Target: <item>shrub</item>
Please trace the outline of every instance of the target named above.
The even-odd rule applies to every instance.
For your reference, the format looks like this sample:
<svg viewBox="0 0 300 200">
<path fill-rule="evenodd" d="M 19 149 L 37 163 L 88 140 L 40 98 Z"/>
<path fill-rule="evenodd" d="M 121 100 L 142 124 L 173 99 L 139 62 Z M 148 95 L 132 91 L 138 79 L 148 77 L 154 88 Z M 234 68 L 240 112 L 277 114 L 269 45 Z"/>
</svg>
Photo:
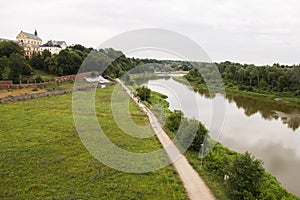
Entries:
<svg viewBox="0 0 300 200">
<path fill-rule="evenodd" d="M 148 98 L 149 100 L 151 94 L 151 90 L 148 88 L 144 86 L 143 86 L 141 87 L 140 87 L 136 89 L 137 93 L 136 95 L 143 101 L 148 101 Z"/>
<path fill-rule="evenodd" d="M 256 160 L 250 153 L 246 152 L 247 153 L 237 156 L 232 165 L 229 169 L 229 175 L 230 177 L 228 181 L 229 191 L 230 196 L 234 199 L 257 199 L 261 192 L 261 187 L 263 180 L 264 170 L 262 167 L 262 160 Z"/>
<path fill-rule="evenodd" d="M 38 83 L 42 82 L 42 80 L 41 76 L 37 76 L 35 79 L 36 82 Z"/>
</svg>

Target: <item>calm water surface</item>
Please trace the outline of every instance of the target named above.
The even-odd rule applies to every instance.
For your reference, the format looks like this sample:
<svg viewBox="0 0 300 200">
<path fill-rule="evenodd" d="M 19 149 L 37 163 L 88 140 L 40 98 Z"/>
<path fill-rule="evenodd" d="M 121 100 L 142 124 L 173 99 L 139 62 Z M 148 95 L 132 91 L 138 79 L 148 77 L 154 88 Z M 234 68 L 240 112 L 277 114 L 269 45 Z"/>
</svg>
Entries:
<svg viewBox="0 0 300 200">
<path fill-rule="evenodd" d="M 226 115 L 222 132 L 220 138 L 220 142 L 231 149 L 241 152 L 250 151 L 258 158 L 264 160 L 264 167 L 281 182 L 283 186 L 296 195 L 300 196 L 300 127 L 300 110 L 296 107 L 281 104 L 274 101 L 236 95 L 224 95 L 217 94 L 213 97 L 203 93 L 199 93 L 187 86 L 177 82 L 170 78 L 161 78 L 154 80 L 149 80 L 146 85 L 152 90 L 168 95 L 167 101 L 170 103 L 170 109 L 182 110 L 187 117 L 197 119 L 204 123 L 209 129 L 213 113 L 212 99 L 220 99 L 225 101 Z"/>
</svg>

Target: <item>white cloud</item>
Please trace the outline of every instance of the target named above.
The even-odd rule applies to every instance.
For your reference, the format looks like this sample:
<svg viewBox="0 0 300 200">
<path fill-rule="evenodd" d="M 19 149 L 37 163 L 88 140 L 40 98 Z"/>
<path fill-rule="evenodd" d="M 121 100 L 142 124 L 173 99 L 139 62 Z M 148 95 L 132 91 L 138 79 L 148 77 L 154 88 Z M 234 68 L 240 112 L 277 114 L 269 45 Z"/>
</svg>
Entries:
<svg viewBox="0 0 300 200">
<path fill-rule="evenodd" d="M 194 40 L 204 47 L 213 60 L 218 61 L 228 59 L 234 61 L 272 64 L 273 62 L 290 63 L 299 63 L 300 28 L 300 3 L 296 0 L 283 1 L 279 0 L 208 0 L 172 0 L 132 0 L 128 1 L 116 0 L 107 1 L 91 0 L 87 1 L 79 0 L 62 0 L 44 1 L 30 0 L 25 4 L 20 0 L 10 0 L 1 3 L 0 24 L 2 28 L 0 37 L 14 38 L 20 30 L 33 32 L 36 27 L 43 40 L 54 39 L 65 39 L 69 44 L 80 43 L 94 47 L 114 35 L 134 29 L 150 27 L 167 28 L 182 33 Z"/>
</svg>

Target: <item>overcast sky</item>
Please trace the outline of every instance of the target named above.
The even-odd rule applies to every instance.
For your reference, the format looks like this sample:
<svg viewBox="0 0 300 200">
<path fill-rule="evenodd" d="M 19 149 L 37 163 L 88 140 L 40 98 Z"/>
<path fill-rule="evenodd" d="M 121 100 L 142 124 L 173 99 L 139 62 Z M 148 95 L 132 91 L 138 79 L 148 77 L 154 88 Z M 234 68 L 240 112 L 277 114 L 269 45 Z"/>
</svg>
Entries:
<svg viewBox="0 0 300 200">
<path fill-rule="evenodd" d="M 277 62 L 285 64 L 300 64 L 300 2 L 296 0 L 180 0 L 112 0 L 108 1 L 98 0 L 54 0 L 50 1 L 38 0 L 1 0 L 0 22 L 1 28 L 0 37 L 14 39 L 21 30 L 33 33 L 36 28 L 44 43 L 49 39 L 64 40 L 69 44 L 79 43 L 88 46 L 96 47 L 111 37 L 126 31 L 143 28 L 160 28 L 172 30 L 185 35 L 199 44 L 208 54 L 212 60 L 216 62 L 228 60 L 242 63 L 271 64 Z"/>
</svg>

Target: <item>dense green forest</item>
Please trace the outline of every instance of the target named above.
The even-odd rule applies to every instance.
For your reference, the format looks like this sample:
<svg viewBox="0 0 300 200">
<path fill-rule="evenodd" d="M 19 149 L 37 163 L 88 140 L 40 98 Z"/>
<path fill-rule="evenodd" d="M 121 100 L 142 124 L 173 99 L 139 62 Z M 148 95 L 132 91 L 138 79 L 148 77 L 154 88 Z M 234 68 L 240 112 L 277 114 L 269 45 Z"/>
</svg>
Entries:
<svg viewBox="0 0 300 200">
<path fill-rule="evenodd" d="M 280 93 L 282 97 L 300 97 L 300 66 L 298 65 L 289 66 L 285 65 L 274 64 L 271 66 L 259 66 L 228 62 L 230 61 L 226 61 L 218 64 L 216 64 L 223 79 L 224 83 L 227 88 L 233 88 L 242 91 L 254 92 L 263 93 Z M 205 84 L 204 80 L 198 71 L 194 68 L 189 71 L 189 73 L 184 77 L 189 81 L 195 85 L 201 85 Z"/>
</svg>

